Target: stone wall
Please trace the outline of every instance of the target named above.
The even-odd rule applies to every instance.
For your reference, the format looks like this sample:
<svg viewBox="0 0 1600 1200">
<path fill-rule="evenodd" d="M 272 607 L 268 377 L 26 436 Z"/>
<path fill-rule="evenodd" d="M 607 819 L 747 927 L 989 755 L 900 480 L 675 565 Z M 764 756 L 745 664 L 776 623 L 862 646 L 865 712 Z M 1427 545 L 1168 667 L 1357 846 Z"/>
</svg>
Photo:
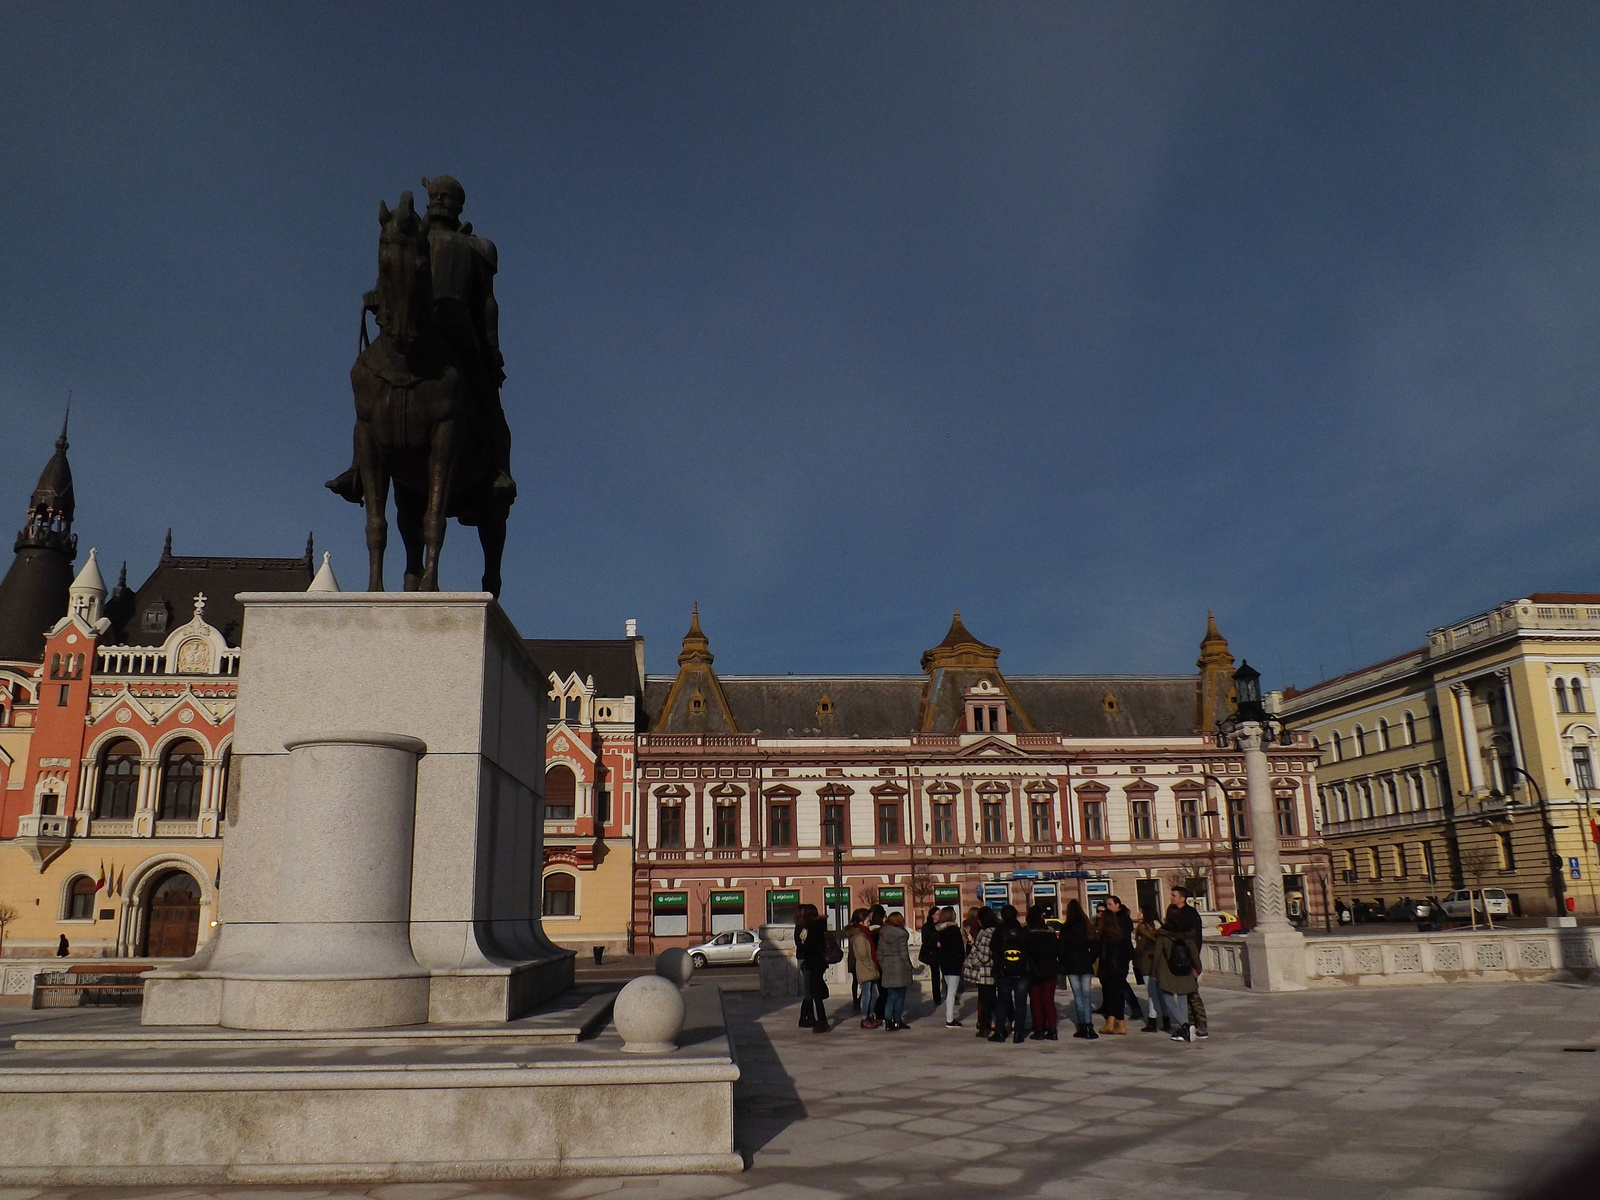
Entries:
<svg viewBox="0 0 1600 1200">
<path fill-rule="evenodd" d="M 1505 930 L 1457 930 L 1433 932 L 1390 932 L 1309 937 L 1305 941 L 1305 979 L 1308 987 L 1395 986 L 1473 982 L 1545 981 L 1555 979 L 1600 982 L 1600 928 L 1521 928 Z M 1203 948 L 1203 962 L 1207 979 L 1225 986 L 1249 986 L 1249 953 L 1242 938 L 1209 941 Z"/>
</svg>

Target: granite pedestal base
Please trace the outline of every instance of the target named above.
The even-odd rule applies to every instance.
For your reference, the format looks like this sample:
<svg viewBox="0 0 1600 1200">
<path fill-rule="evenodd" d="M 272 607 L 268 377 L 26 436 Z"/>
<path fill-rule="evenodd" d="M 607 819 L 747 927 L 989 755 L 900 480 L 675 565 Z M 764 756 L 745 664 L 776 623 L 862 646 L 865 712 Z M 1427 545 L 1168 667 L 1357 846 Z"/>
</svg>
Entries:
<svg viewBox="0 0 1600 1200">
<path fill-rule="evenodd" d="M 744 1164 L 734 1148 L 732 1090 L 739 1072 L 715 985 L 691 985 L 684 993 L 688 1021 L 673 1054 L 625 1053 L 614 1031 L 560 1045 L 540 1040 L 539 1018 L 481 1031 L 427 1027 L 352 1035 L 324 1032 L 299 1036 L 211 1029 L 140 1029 L 126 1013 L 119 1031 L 111 1014 L 86 1013 L 94 1032 L 16 1037 L 18 1049 L 0 1052 L 0 1184 L 45 1186 L 442 1181 L 593 1175 L 739 1172 Z M 544 1010 L 548 1021 L 575 1034 L 598 1023 L 594 997 L 576 997 L 572 1012 Z"/>
</svg>

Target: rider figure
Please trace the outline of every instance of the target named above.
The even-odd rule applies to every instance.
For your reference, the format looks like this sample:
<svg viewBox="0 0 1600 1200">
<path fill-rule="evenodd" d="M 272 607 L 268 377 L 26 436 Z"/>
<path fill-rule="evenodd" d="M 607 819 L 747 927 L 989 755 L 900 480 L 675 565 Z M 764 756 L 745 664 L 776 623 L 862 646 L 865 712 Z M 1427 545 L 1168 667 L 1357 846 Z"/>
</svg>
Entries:
<svg viewBox="0 0 1600 1200">
<path fill-rule="evenodd" d="M 464 187 L 450 175 L 440 175 L 422 180 L 430 199 L 424 222 L 429 242 L 433 299 L 433 318 L 438 331 L 454 350 L 466 376 L 476 406 L 478 422 L 497 471 L 491 488 L 496 497 L 508 505 L 516 498 L 516 485 L 510 474 L 510 434 L 499 395 L 505 376 L 498 335 L 498 307 L 493 290 L 493 278 L 497 271 L 497 250 L 493 242 L 473 234 L 471 225 L 459 220 L 465 201 Z M 336 493 L 358 504 L 363 498 L 358 468 L 354 466 L 327 486 Z M 376 293 L 367 293 L 366 311 L 376 310 Z"/>
</svg>

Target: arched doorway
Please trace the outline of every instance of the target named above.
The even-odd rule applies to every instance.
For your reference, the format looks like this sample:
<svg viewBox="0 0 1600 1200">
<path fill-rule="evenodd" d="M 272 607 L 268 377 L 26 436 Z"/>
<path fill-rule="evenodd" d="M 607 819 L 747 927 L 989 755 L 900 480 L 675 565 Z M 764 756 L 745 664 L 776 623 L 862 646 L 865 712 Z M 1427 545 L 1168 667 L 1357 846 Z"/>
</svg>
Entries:
<svg viewBox="0 0 1600 1200">
<path fill-rule="evenodd" d="M 143 955 L 151 957 L 168 957 L 185 958 L 194 954 L 198 941 L 201 891 L 198 882 L 186 872 L 174 871 L 159 878 L 151 889 L 148 903 Z"/>
</svg>

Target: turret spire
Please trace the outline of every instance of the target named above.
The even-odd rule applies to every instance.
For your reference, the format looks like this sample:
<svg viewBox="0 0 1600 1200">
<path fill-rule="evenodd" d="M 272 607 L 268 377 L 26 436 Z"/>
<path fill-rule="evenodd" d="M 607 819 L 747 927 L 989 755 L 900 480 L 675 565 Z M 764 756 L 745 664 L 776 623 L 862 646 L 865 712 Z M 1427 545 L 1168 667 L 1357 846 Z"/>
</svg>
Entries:
<svg viewBox="0 0 1600 1200">
<path fill-rule="evenodd" d="M 709 640 L 701 628 L 698 616 L 698 606 L 696 601 L 692 608 L 691 625 L 683 640 L 683 647 L 677 661 L 681 667 L 693 663 L 709 665 L 715 660 L 709 649 Z"/>
</svg>

